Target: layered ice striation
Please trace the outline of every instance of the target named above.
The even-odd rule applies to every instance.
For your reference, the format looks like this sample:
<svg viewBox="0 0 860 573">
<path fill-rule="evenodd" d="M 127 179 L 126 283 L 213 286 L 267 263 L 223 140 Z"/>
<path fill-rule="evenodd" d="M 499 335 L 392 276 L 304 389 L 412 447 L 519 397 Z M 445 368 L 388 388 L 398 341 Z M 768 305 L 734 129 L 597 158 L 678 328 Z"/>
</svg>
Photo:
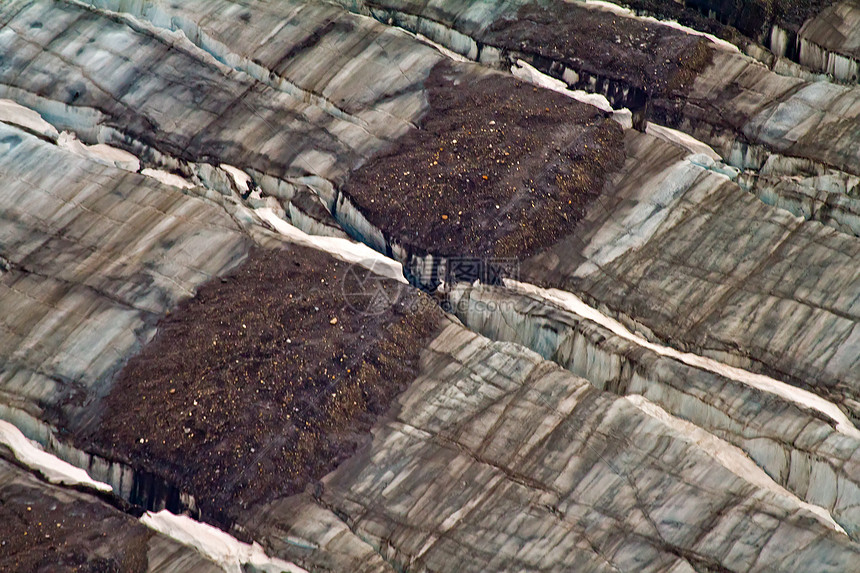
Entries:
<svg viewBox="0 0 860 573">
<path fill-rule="evenodd" d="M 113 515 L 115 547 L 145 550 L 149 570 L 209 570 L 438 571 L 442 570 L 849 571 L 860 561 L 857 423 L 860 419 L 859 288 L 857 87 L 782 75 L 701 31 L 647 20 L 605 3 L 457 1 L 425 3 L 284 1 L 280 2 L 58 2 L 13 0 L 0 5 L 0 197 L 0 398 L 0 415 L 27 436 L 2 423 L 3 457 L 58 484 L 41 483 L 21 468 L 0 461 L 6 480 L 46 503 L 74 498 L 95 515 Z M 402 152 L 404 138 L 420 132 L 431 108 L 430 78 L 441 68 L 466 99 L 484 77 L 501 78 L 533 95 L 518 111 L 520 118 L 546 118 L 543 99 L 608 127 L 600 151 L 619 155 L 564 233 L 519 258 L 519 287 L 444 284 L 455 315 L 430 342 L 405 341 L 422 359 L 395 405 L 356 440 L 356 454 L 300 494 L 238 509 L 231 536 L 160 509 L 195 513 L 195 498 L 126 465 L 82 450 L 68 436 L 99 425 L 98 409 L 126 362 L 155 337 L 158 323 L 207 283 L 238 268 L 253 247 L 324 250 L 343 263 L 393 279 L 392 288 L 407 289 L 402 264 L 423 287 L 438 285 L 454 249 L 443 255 L 402 247 L 378 222 L 394 218 L 394 192 L 381 188 L 378 212 L 344 193 L 360 168 Z M 799 59 L 851 80 L 853 7 L 842 1 L 798 29 Z M 531 132 L 530 148 L 556 152 L 556 137 L 579 141 L 581 125 L 561 123 Z M 160 531 L 137 543 L 141 523 L 122 514 L 107 490 L 150 510 L 142 522 Z M 509 212 L 496 202 L 485 210 L 486 224 L 507 224 Z M 502 157 L 474 154 L 476 180 Z M 335 272 L 313 292 L 339 293 Z M 775 31 L 772 44 L 793 51 L 790 35 Z M 845 31 L 830 44 L 823 37 L 828 24 Z M 417 229 L 408 204 L 401 231 Z M 509 161 L 537 161 L 527 148 Z M 278 447 L 279 432 L 266 432 L 267 447 Z"/>
</svg>

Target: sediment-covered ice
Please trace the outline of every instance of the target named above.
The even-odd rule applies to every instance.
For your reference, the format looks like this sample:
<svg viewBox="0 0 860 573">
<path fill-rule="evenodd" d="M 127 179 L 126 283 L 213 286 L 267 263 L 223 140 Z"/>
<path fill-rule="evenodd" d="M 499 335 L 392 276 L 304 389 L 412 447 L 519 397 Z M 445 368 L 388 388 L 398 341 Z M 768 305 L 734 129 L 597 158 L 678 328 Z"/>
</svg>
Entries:
<svg viewBox="0 0 860 573">
<path fill-rule="evenodd" d="M 828 511 L 818 506 L 802 501 L 795 495 L 780 486 L 746 455 L 742 450 L 686 421 L 671 415 L 659 406 L 639 395 L 632 395 L 625 398 L 639 409 L 682 433 L 693 441 L 724 467 L 753 484 L 786 497 L 803 509 L 812 513 L 830 527 L 845 535 L 844 529 L 836 523 Z"/>
<path fill-rule="evenodd" d="M 860 431 L 836 405 L 813 393 L 784 383 L 767 376 L 751 372 L 705 357 L 686 352 L 681 352 L 673 348 L 653 343 L 638 335 L 633 333 L 618 321 L 607 316 L 586 304 L 574 294 L 556 289 L 544 289 L 516 281 L 510 280 L 506 283 L 512 288 L 535 294 L 568 310 L 604 326 L 619 336 L 665 356 L 674 358 L 692 366 L 720 374 L 750 385 L 763 391 L 772 393 L 805 407 L 813 408 L 826 415 L 835 422 L 838 430 L 860 440 Z"/>
<path fill-rule="evenodd" d="M 299 497 L 248 509 L 241 527 L 262 545 L 245 545 L 182 517 L 152 512 L 144 520 L 231 567 L 281 568 L 293 561 L 309 570 L 626 570 L 685 571 L 691 569 L 845 571 L 857 563 L 854 453 L 859 431 L 844 412 L 857 412 L 857 239 L 763 203 L 734 181 L 820 170 L 797 183 L 848 195 L 857 172 L 856 89 L 780 76 L 735 51 L 719 49 L 684 92 L 663 101 L 655 94 L 636 114 L 662 113 L 668 126 L 624 131 L 626 160 L 567 237 L 521 262 L 522 282 L 555 286 L 529 291 L 539 299 L 603 324 L 594 334 L 643 358 L 639 363 L 582 343 L 570 369 L 595 374 L 588 382 L 516 343 L 489 340 L 457 324 L 424 346 L 421 370 L 389 417 L 376 425 L 358 454 Z M 608 97 L 568 89 L 578 82 L 627 102 L 641 88 L 574 69 L 578 54 L 561 54 L 564 64 L 478 42 L 478 34 L 527 3 L 449 1 L 400 5 L 393 11 L 359 2 L 341 2 L 383 21 L 358 16 L 331 2 L 94 2 L 81 4 L 13 0 L 0 6 L 0 51 L 11 56 L 0 63 L 0 96 L 18 103 L 0 105 L 0 170 L 6 183 L 0 229 L 0 305 L 11 310 L 0 317 L 0 398 L 46 424 L 59 412 L 71 426 L 98 422 L 86 408 L 109 390 L 113 374 L 153 336 L 155 325 L 202 284 L 237 267 L 254 242 L 270 247 L 291 243 L 313 246 L 403 282 L 403 268 L 381 253 L 399 253 L 339 191 L 356 169 L 384 151 L 397 152 L 399 138 L 420 126 L 427 103 L 426 78 L 435 64 L 457 54 L 507 69 L 526 81 L 582 99 L 615 116 Z M 306 235 L 285 221 L 298 189 L 316 193 L 329 212 L 369 245 Z M 651 402 L 611 394 L 622 382 Z M 441 45 L 432 47 L 395 29 L 401 24 Z M 555 335 L 550 322 L 536 335 L 549 346 Z M 442 268 L 438 256 L 423 257 L 429 267 Z"/>
</svg>

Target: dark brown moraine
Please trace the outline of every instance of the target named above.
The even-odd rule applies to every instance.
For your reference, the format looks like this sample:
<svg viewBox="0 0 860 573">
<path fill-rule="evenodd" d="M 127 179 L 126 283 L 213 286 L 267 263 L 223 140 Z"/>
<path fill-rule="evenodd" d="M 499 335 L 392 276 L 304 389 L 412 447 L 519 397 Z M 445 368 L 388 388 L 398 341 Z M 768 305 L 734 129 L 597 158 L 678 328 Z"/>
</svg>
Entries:
<svg viewBox="0 0 860 573">
<path fill-rule="evenodd" d="M 584 213 L 587 206 L 599 196 L 607 175 L 621 166 L 624 157 L 622 128 L 598 109 L 549 90 L 543 90 L 501 74 L 446 62 L 436 66 L 426 82 L 430 107 L 417 130 L 411 131 L 392 149 L 371 159 L 351 176 L 343 190 L 370 222 L 410 251 L 445 256 L 526 256 L 570 233 Z"/>
<path fill-rule="evenodd" d="M 0 571 L 8 572 L 83 573 L 119 573 L 147 570 L 147 544 L 154 533 L 136 519 L 91 496 L 65 488 L 42 483 L 29 473 L 0 458 Z"/>
<path fill-rule="evenodd" d="M 161 323 L 156 337 L 125 367 L 104 404 L 101 424 L 82 445 L 156 475 L 195 497 L 203 520 L 224 527 L 233 522 L 239 508 L 302 491 L 307 484 L 331 471 L 369 437 L 369 428 L 416 375 L 420 350 L 439 325 L 442 314 L 427 296 L 392 280 L 375 281 L 397 302 L 375 313 L 362 313 L 346 303 L 342 280 L 352 266 L 311 248 L 293 247 L 282 250 L 253 249 L 245 263 L 230 275 L 207 284 Z"/>
<path fill-rule="evenodd" d="M 673 29 L 647 22 L 621 18 L 602 11 L 589 9 L 557 0 L 526 5 L 510 18 L 497 21 L 479 38 L 484 42 L 510 50 L 536 56 L 567 65 L 579 73 L 583 72 L 621 82 L 643 91 L 651 98 L 684 95 L 694 79 L 711 61 L 712 49 L 707 40 Z"/>
</svg>

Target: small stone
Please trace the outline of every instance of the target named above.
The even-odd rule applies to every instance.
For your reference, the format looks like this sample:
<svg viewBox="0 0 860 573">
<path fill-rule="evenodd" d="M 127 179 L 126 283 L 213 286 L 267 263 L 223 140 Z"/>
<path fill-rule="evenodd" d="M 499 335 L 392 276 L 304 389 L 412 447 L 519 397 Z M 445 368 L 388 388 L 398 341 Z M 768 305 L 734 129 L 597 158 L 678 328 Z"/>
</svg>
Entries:
<svg viewBox="0 0 860 573">
<path fill-rule="evenodd" d="M 338 321 L 339 320 L 335 317 L 330 320 L 330 324 L 335 325 L 336 325 Z"/>
</svg>

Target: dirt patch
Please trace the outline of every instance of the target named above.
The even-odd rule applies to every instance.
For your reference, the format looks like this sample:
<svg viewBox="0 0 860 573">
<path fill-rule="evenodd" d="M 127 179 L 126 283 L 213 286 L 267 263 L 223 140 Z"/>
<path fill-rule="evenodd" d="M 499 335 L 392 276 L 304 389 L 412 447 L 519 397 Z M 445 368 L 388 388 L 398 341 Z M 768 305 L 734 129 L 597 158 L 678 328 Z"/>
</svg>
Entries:
<svg viewBox="0 0 860 573">
<path fill-rule="evenodd" d="M 13 478 L 13 472 L 19 472 L 0 460 L 0 528 L 0 571 L 57 573 L 62 572 L 119 573 L 129 571 L 145 571 L 147 567 L 147 544 L 152 533 L 136 520 L 103 503 L 78 499 L 76 492 L 65 492 L 37 482 L 24 472 L 19 478 Z"/>
<path fill-rule="evenodd" d="M 756 43 L 773 23 L 787 30 L 798 31 L 805 21 L 821 12 L 824 8 L 835 3 L 833 0 L 744 0 L 739 2 L 734 0 L 689 0 L 685 3 L 679 3 L 674 0 L 625 0 L 623 4 L 635 10 L 659 16 L 664 19 L 672 19 L 700 31 L 709 32 L 731 41 L 736 41 L 738 31 Z"/>
<path fill-rule="evenodd" d="M 771 0 L 776 23 L 783 27 L 797 32 L 807 20 L 817 15 L 829 6 L 836 4 L 836 0 Z"/>
<path fill-rule="evenodd" d="M 806 20 L 818 14 L 825 8 L 835 3 L 835 0 L 688 0 L 686 3 L 689 7 L 714 16 L 719 22 L 733 26 L 749 37 L 757 40 L 762 33 L 766 31 L 774 23 L 787 30 L 798 31 Z M 662 0 L 666 4 L 669 0 Z"/>
<path fill-rule="evenodd" d="M 617 15 L 605 10 L 586 8 L 583 4 L 561 0 L 514 1 L 507 9 L 501 9 L 502 2 L 483 2 L 496 7 L 486 9 L 488 13 L 504 15 L 486 25 L 474 23 L 477 12 L 466 10 L 467 3 L 452 0 L 429 3 L 424 0 L 375 0 L 366 2 L 383 22 L 388 11 L 392 20 L 414 31 L 414 20 L 401 15 L 425 18 L 464 33 L 477 42 L 479 49 L 489 45 L 507 52 L 564 64 L 578 73 L 626 84 L 628 88 L 645 91 L 650 97 L 684 96 L 693 79 L 710 61 L 711 44 L 708 40 L 669 27 Z M 688 8 L 673 0 L 633 0 L 619 3 L 636 9 L 683 19 L 693 24 L 708 24 L 712 21 L 693 8 Z M 722 31 L 727 37 L 735 33 L 714 22 L 707 31 Z M 820 3 L 825 0 L 801 0 L 810 3 Z M 748 0 L 742 4 L 755 4 L 755 0 Z M 791 0 L 778 0 L 788 6 Z M 736 0 L 721 0 L 734 5 Z M 709 54 L 703 62 L 703 50 Z M 675 77 L 682 74 L 682 81 Z"/>
<path fill-rule="evenodd" d="M 389 279 L 374 282 L 398 302 L 364 313 L 347 304 L 341 281 L 351 266 L 315 249 L 295 247 L 288 250 L 253 249 L 247 261 L 229 276 L 212 281 L 160 323 L 156 337 L 123 370 L 103 405 L 104 413 L 97 431 L 85 441 L 90 448 L 156 475 L 195 496 L 203 520 L 223 527 L 234 521 L 240 508 L 304 490 L 307 483 L 331 471 L 366 439 L 373 423 L 417 374 L 419 351 L 438 328 L 442 314 L 426 296 Z"/>
<path fill-rule="evenodd" d="M 643 90 L 651 97 L 685 94 L 695 77 L 710 61 L 710 41 L 667 27 L 617 16 L 604 11 L 593 10 L 558 0 L 525 5 L 509 18 L 495 22 L 481 37 L 484 42 L 518 52 L 532 54 L 564 64 L 578 72 L 619 81 Z"/>
<path fill-rule="evenodd" d="M 413 253 L 449 256 L 498 257 L 526 257 L 572 231 L 590 203 L 599 196 L 607 175 L 621 166 L 624 157 L 622 128 L 601 111 L 554 92 L 537 88 L 504 75 L 479 69 L 475 66 L 442 62 L 433 69 L 426 83 L 430 109 L 421 120 L 420 129 L 409 132 L 394 148 L 375 157 L 351 175 L 343 191 L 372 223 Z"/>
<path fill-rule="evenodd" d="M 709 11 L 707 7 L 696 8 L 691 1 L 690 6 L 671 0 L 627 0 L 622 4 L 642 14 L 651 15 L 666 20 L 673 20 L 696 30 L 713 34 L 718 37 L 734 42 L 740 39 L 739 31 L 734 27 L 716 18 L 709 17 Z"/>
</svg>

